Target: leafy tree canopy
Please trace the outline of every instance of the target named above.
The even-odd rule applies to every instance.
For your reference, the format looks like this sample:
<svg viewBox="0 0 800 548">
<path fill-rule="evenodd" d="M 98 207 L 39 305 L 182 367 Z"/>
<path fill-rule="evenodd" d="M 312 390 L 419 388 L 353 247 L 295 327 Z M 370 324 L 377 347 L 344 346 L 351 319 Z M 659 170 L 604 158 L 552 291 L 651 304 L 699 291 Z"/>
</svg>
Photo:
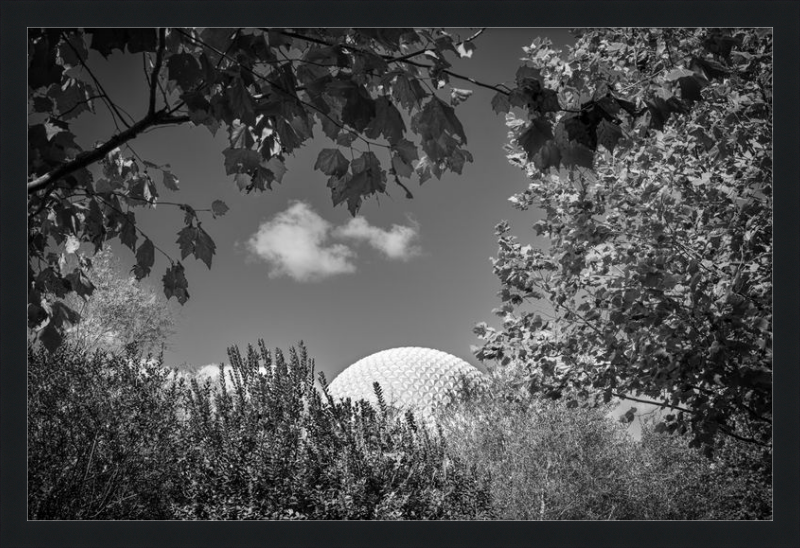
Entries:
<svg viewBox="0 0 800 548">
<path fill-rule="evenodd" d="M 155 206 L 161 192 L 179 190 L 179 174 L 139 157 L 125 145 L 148 130 L 168 125 L 189 124 L 228 133 L 228 146 L 223 150 L 225 171 L 243 193 L 265 191 L 283 179 L 286 157 L 313 138 L 313 129 L 320 126 L 331 145 L 321 150 L 315 166 L 326 178 L 334 205 L 344 204 L 354 216 L 365 198 L 385 192 L 389 179 L 411 194 L 401 179 L 417 178 L 420 183 L 449 171 L 460 173 L 472 157 L 465 147 L 468 138 L 453 109 L 473 92 L 454 87 L 446 94 L 451 78 L 467 79 L 452 72 L 448 57 L 471 57 L 479 32 L 462 40 L 437 29 L 170 29 L 30 29 L 29 34 L 28 218 L 29 222 L 29 327 L 37 329 L 42 342 L 51 350 L 61 342 L 64 325 L 79 321 L 79 314 L 62 302 L 66 294 L 90 295 L 93 290 L 85 275 L 89 258 L 67 273 L 59 265 L 67 254 L 78 253 L 82 243 L 97 249 L 116 237 L 135 254 L 134 274 L 139 280 L 151 273 L 156 251 L 163 251 L 137 226 L 135 208 Z M 142 57 L 150 93 L 141 99 L 147 113 L 139 120 L 132 119 L 113 102 L 92 70 L 92 50 L 105 57 L 119 52 Z M 217 200 L 205 211 L 180 203 L 185 222 L 177 237 L 181 259 L 172 259 L 162 279 L 166 296 L 184 303 L 190 297 L 183 261 L 191 254 L 211 268 L 216 244 L 201 223 L 200 214 L 224 215 L 229 207 Z M 93 112 L 101 104 L 109 110 L 117 127 L 93 149 L 83 150 L 70 126 L 75 118 Z"/>
<path fill-rule="evenodd" d="M 557 397 L 570 391 L 604 400 L 642 397 L 660 402 L 667 412 L 657 431 L 692 432 L 693 443 L 710 450 L 719 433 L 767 446 L 771 445 L 772 369 L 772 35 L 769 29 L 607 29 L 584 31 L 565 57 L 540 41 L 527 48 L 527 65 L 518 72 L 518 90 L 493 101 L 494 110 L 507 113 L 510 105 L 523 105 L 519 89 L 529 90 L 526 117 L 506 116 L 513 133 L 508 159 L 525 170 L 532 183 L 510 199 L 518 209 L 537 208 L 544 215 L 532 228 L 549 242 L 548 250 L 520 244 L 505 221 L 497 226 L 499 249 L 493 268 L 501 283 L 500 330 L 481 323 L 474 330 L 484 342 L 475 355 L 508 366 L 521 363 L 523 380 L 532 391 Z M 543 317 L 526 304 L 546 302 L 553 317 Z"/>
</svg>

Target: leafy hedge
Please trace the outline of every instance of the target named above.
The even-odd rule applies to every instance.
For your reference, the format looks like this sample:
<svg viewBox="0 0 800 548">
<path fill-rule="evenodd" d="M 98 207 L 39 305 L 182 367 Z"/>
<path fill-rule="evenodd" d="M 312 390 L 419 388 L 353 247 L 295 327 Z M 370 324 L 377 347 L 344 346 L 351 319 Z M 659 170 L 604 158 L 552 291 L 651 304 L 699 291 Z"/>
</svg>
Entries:
<svg viewBox="0 0 800 548">
<path fill-rule="evenodd" d="M 314 385 L 314 366 L 302 344 L 286 358 L 279 349 L 273 355 L 260 340 L 258 352 L 250 346 L 244 358 L 236 347 L 229 350 L 232 371 L 221 370 L 218 384 L 169 375 L 158 360 L 142 363 L 134 347 L 126 355 L 88 354 L 65 345 L 55 354 L 32 350 L 29 354 L 29 518 L 33 519 L 476 519 L 492 517 L 487 480 L 458 459 L 447 455 L 444 440 L 409 416 L 394 416 L 384 403 L 377 410 L 364 403 L 334 402 Z"/>
</svg>

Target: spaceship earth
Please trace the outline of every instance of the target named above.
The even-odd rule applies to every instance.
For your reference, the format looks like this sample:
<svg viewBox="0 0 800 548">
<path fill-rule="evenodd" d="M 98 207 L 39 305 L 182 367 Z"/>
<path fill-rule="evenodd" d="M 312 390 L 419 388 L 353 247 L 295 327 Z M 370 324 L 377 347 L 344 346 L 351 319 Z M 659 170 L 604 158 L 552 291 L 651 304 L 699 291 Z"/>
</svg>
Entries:
<svg viewBox="0 0 800 548">
<path fill-rule="evenodd" d="M 462 379 L 472 386 L 482 381 L 483 374 L 469 363 L 453 355 L 434 349 L 418 347 L 399 347 L 378 352 L 361 359 L 342 371 L 329 385 L 329 393 L 336 399 L 350 398 L 355 401 L 361 398 L 376 404 L 373 382 L 379 382 L 387 404 L 403 409 L 408 409 L 428 415 L 435 407 L 451 402 L 462 386 Z"/>
</svg>

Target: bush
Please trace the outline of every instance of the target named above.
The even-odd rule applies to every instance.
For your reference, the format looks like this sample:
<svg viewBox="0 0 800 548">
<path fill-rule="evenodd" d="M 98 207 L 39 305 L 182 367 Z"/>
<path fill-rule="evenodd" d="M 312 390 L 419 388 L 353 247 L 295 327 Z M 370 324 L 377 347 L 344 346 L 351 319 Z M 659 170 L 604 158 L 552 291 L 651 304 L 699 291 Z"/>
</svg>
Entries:
<svg viewBox="0 0 800 548">
<path fill-rule="evenodd" d="M 757 466 L 765 462 L 754 449 L 728 441 L 712 461 L 688 444 L 688 438 L 655 433 L 651 424 L 645 426 L 641 442 L 631 439 L 623 425 L 606 418 L 610 408 L 570 407 L 566 399 L 536 399 L 510 387 L 508 381 L 491 375 L 489 391 L 447 409 L 438 417 L 452 454 L 477 466 L 480 472 L 489 473 L 492 479 L 491 494 L 497 517 L 501 519 L 566 520 L 673 520 L 767 518 L 771 517 L 771 472 Z M 745 478 L 735 476 L 733 462 L 739 462 L 738 470 L 749 467 L 755 469 Z M 738 460 L 731 457 L 728 453 L 738 454 Z M 757 485 L 759 490 L 747 491 Z"/>
<path fill-rule="evenodd" d="M 250 346 L 244 359 L 236 348 L 229 349 L 232 372 L 222 369 L 218 387 L 193 381 L 187 396 L 188 421 L 180 445 L 184 460 L 179 481 L 187 488 L 187 502 L 176 507 L 176 517 L 187 519 L 467 519 L 490 517 L 488 486 L 474 469 L 469 469 L 460 459 L 447 457 L 443 440 L 418 423 L 412 415 L 393 417 L 381 396 L 378 410 L 363 401 L 336 402 L 314 386 L 314 366 L 301 343 L 299 350 L 291 349 L 288 360 L 278 349 L 273 356 L 260 340 L 258 352 Z M 228 390 L 228 378 L 233 378 L 233 390 Z"/>
<path fill-rule="evenodd" d="M 129 347 L 125 354 L 112 355 L 99 351 L 92 354 L 65 343 L 53 354 L 41 349 L 28 349 L 28 515 L 30 519 L 161 519 L 170 517 L 170 505 L 180 486 L 175 483 L 176 445 L 173 437 L 178 430 L 177 410 L 177 385 L 170 384 L 160 358 L 143 362 L 135 347 Z"/>
</svg>

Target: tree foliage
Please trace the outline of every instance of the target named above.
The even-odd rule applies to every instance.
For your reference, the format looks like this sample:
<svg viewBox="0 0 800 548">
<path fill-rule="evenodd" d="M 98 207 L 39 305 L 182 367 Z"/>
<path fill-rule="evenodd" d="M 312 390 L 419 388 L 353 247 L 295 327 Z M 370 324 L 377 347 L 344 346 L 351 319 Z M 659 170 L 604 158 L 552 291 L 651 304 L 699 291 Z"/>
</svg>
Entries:
<svg viewBox="0 0 800 548">
<path fill-rule="evenodd" d="M 643 397 L 660 402 L 667 410 L 657 431 L 692 432 L 693 443 L 710 450 L 719 433 L 771 445 L 772 366 L 772 34 L 768 29 L 606 29 L 584 31 L 564 59 L 544 42 L 528 47 L 528 64 L 518 74 L 522 88 L 541 90 L 534 105 L 527 103 L 527 117 L 506 116 L 514 136 L 507 157 L 525 170 L 531 180 L 527 189 L 509 198 L 518 209 L 538 208 L 544 216 L 532 228 L 549 242 L 547 250 L 520 244 L 505 221 L 497 226 L 499 249 L 493 268 L 501 283 L 500 330 L 481 324 L 474 330 L 484 341 L 476 356 L 503 364 L 522 363 L 529 389 L 558 397 L 567 388 L 602 399 Z M 554 313 L 547 318 L 527 307 L 530 302 L 546 302 Z M 569 112 L 550 112 L 547 107 L 553 94 Z M 494 108 L 504 112 L 509 105 L 500 98 Z"/>
<path fill-rule="evenodd" d="M 72 241 L 93 244 L 95 251 L 116 237 L 136 255 L 135 276 L 140 279 L 151 274 L 156 250 L 165 254 L 170 263 L 162 279 L 166 296 L 183 303 L 190 297 L 183 262 L 190 255 L 211 267 L 216 247 L 199 214 L 224 215 L 229 207 L 217 200 L 207 210 L 158 200 L 161 192 L 179 190 L 179 176 L 167 165 L 157 165 L 136 155 L 128 144 L 146 131 L 167 125 L 188 124 L 228 133 L 228 146 L 222 151 L 225 170 L 242 192 L 262 192 L 283 181 L 286 157 L 311 140 L 317 126 L 331 143 L 320 152 L 315 167 L 325 175 L 334 205 L 344 204 L 354 216 L 365 198 L 386 192 L 389 179 L 411 194 L 401 179 L 417 178 L 420 183 L 449 171 L 460 173 L 473 156 L 464 148 L 468 139 L 453 107 L 467 99 L 472 91 L 452 87 L 449 99 L 442 90 L 456 76 L 447 57 L 471 57 L 478 33 L 463 40 L 437 29 L 240 29 L 229 28 L 111 29 L 30 29 L 28 58 L 29 158 L 28 178 L 29 262 L 29 328 L 47 327 L 43 341 L 52 350 L 65 326 L 79 321 L 79 315 L 60 300 L 69 293 L 91 294 L 91 286 L 83 283 L 84 268 L 66 274 L 59 268 L 60 249 Z M 120 54 L 141 55 L 150 93 L 141 99 L 146 114 L 136 121 L 115 104 L 91 69 L 94 59 Z M 186 214 L 178 238 L 180 260 L 164 252 L 137 225 L 135 207 L 153 207 L 156 203 L 178 206 Z M 70 127 L 76 117 L 94 113 L 99 104 L 108 109 L 116 125 L 106 140 L 84 151 Z"/>
<path fill-rule="evenodd" d="M 125 272 L 109 249 L 104 249 L 93 256 L 87 272 L 88 278 L 94 289 L 90 295 L 69 294 L 65 299 L 65 304 L 80 314 L 81 320 L 78 324 L 67 329 L 66 337 L 72 344 L 90 351 L 102 349 L 108 352 L 122 352 L 130 343 L 136 343 L 142 352 L 158 352 L 165 349 L 168 340 L 173 333 L 174 318 L 169 305 L 164 296 L 156 292 L 142 281 Z M 50 335 L 57 334 L 54 330 Z"/>
</svg>

